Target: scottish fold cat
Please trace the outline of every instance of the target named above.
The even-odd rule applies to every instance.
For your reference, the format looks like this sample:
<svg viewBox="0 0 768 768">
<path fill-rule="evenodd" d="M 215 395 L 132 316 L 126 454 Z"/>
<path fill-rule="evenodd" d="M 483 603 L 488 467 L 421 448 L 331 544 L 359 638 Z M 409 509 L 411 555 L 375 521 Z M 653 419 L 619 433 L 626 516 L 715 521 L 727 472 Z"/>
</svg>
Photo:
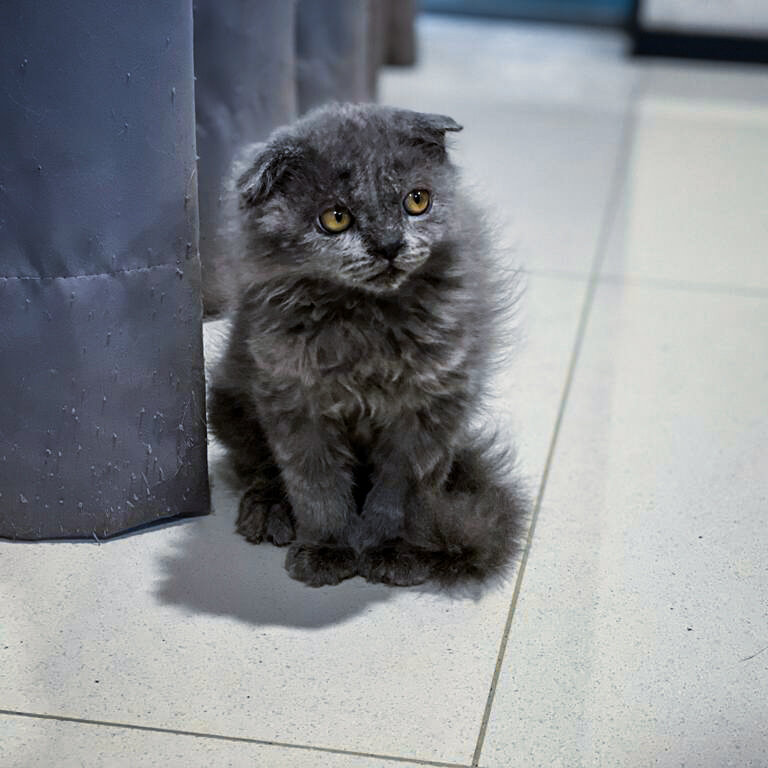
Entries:
<svg viewBox="0 0 768 768">
<path fill-rule="evenodd" d="M 447 586 L 501 575 L 512 557 L 527 504 L 505 452 L 473 429 L 496 353 L 501 316 L 513 293 L 494 260 L 481 213 L 462 191 L 446 147 L 446 134 L 462 129 L 451 117 L 360 104 L 324 106 L 245 151 L 230 188 L 235 206 L 233 243 L 238 291 L 227 350 L 216 371 L 209 395 L 209 421 L 245 485 L 236 528 L 248 541 L 287 546 L 286 568 L 292 577 L 312 586 L 335 584 L 356 574 L 372 582 L 406 586 L 432 579 Z"/>
</svg>

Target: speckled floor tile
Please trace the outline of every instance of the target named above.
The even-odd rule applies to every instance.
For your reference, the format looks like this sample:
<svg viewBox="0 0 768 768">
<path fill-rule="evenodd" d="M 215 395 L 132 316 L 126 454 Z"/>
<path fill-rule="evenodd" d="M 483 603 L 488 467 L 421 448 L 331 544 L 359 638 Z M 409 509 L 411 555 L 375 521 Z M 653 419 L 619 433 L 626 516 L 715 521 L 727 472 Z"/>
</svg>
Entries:
<svg viewBox="0 0 768 768">
<path fill-rule="evenodd" d="M 201 766 L 220 768 L 358 768 L 425 768 L 426 764 L 349 754 L 329 753 L 306 748 L 256 744 L 208 737 L 72 722 L 4 715 L 0 714 L 0 764 L 5 768 L 142 768 L 187 768 Z"/>
<path fill-rule="evenodd" d="M 768 299 L 602 284 L 596 296 L 541 511 L 480 764 L 489 768 L 552 766 L 768 766 L 768 719 L 765 715 L 768 684 L 768 413 L 768 356 Z"/>
<path fill-rule="evenodd" d="M 603 274 L 624 277 L 710 285 L 733 291 L 768 290 L 768 172 L 768 79 L 754 77 L 754 69 L 723 73 L 715 78 L 710 67 L 701 70 L 699 79 L 678 77 L 673 69 L 654 70 L 637 105 L 632 123 L 623 202 L 610 236 Z M 762 99 L 756 96 L 762 85 Z"/>
<path fill-rule="evenodd" d="M 641 70 L 637 76 L 644 93 L 662 101 L 671 100 L 702 104 L 715 104 L 721 107 L 731 104 L 735 106 L 753 105 L 768 106 L 768 90 L 765 66 L 746 63 L 722 63 L 707 61 L 666 59 L 660 58 L 643 60 Z"/>
</svg>

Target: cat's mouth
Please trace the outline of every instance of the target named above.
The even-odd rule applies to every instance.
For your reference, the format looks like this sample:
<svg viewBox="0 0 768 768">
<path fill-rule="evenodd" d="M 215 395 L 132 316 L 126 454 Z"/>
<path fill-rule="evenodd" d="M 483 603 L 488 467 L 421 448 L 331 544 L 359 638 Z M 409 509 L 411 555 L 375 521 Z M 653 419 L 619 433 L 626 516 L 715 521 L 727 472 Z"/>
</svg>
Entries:
<svg viewBox="0 0 768 768">
<path fill-rule="evenodd" d="M 401 284 L 408 274 L 407 271 L 400 268 L 391 263 L 370 277 L 366 278 L 365 283 L 369 285 L 381 288 L 391 287 L 395 288 Z"/>
</svg>

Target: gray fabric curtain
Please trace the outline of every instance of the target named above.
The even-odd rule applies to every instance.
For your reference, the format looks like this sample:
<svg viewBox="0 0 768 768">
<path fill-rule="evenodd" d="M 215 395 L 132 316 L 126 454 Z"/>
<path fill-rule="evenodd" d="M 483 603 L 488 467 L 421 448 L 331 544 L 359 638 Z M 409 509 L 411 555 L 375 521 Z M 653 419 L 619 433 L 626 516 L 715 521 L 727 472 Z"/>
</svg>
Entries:
<svg viewBox="0 0 768 768">
<path fill-rule="evenodd" d="M 298 112 L 303 113 L 314 107 L 329 101 L 367 101 L 373 98 L 375 84 L 368 75 L 376 69 L 369 50 L 368 25 L 374 3 L 357 0 L 298 0 L 295 40 Z"/>
<path fill-rule="evenodd" d="M 191 0 L 40 3 L 23 0 L 3 0 L 0 15 L 0 536 L 25 539 L 106 536 L 164 517 L 207 513 L 208 505 L 197 224 Z"/>
</svg>

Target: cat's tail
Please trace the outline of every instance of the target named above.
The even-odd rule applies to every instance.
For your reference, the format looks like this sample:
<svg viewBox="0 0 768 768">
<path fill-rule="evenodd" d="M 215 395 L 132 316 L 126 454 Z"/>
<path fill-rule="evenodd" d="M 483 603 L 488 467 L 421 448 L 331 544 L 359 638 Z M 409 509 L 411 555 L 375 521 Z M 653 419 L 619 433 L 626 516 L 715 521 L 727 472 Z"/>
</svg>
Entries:
<svg viewBox="0 0 768 768">
<path fill-rule="evenodd" d="M 414 495 L 406 513 L 404 538 L 409 544 L 431 552 L 431 577 L 446 587 L 483 582 L 504 577 L 518 552 L 530 506 L 528 494 L 514 473 L 514 457 L 511 452 L 498 449 L 493 438 L 473 437 L 458 448 L 447 480 L 441 489 L 423 489 Z"/>
</svg>

